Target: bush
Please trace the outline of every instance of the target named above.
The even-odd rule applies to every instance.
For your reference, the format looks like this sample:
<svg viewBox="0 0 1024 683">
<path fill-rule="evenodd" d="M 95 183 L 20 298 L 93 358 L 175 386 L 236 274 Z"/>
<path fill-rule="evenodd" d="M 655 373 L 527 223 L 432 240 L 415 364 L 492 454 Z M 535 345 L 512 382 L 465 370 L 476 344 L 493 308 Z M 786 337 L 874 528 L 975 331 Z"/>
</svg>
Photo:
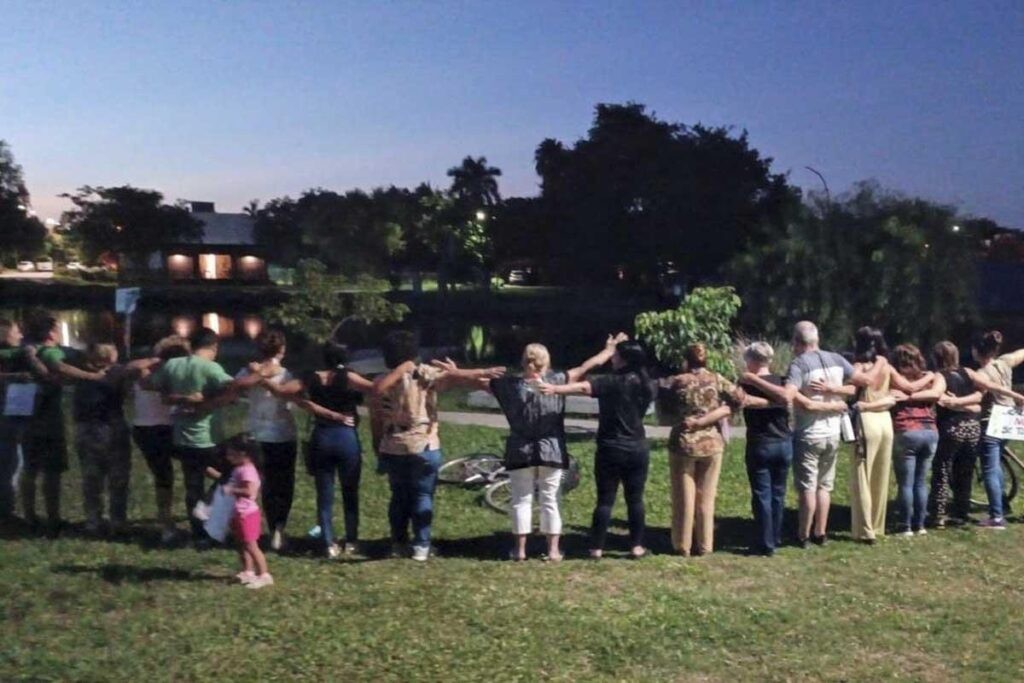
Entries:
<svg viewBox="0 0 1024 683">
<path fill-rule="evenodd" d="M 732 323 L 741 306 L 741 300 L 732 287 L 704 287 L 694 289 L 675 310 L 640 313 L 636 318 L 635 327 L 638 338 L 650 346 L 661 363 L 674 368 L 682 368 L 685 363 L 685 350 L 691 343 L 702 343 L 707 347 L 709 368 L 727 377 L 736 377 L 736 370 L 733 359 Z"/>
</svg>

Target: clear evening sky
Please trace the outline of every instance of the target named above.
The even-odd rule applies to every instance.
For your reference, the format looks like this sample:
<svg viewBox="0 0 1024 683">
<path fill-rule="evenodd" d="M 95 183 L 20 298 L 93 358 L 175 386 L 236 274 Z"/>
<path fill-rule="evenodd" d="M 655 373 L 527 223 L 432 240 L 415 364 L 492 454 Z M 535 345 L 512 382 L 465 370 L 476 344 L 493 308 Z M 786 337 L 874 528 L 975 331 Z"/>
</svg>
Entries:
<svg viewBox="0 0 1024 683">
<path fill-rule="evenodd" d="M 748 128 L 752 142 L 799 186 L 820 187 L 804 165 L 819 168 L 836 194 L 858 179 L 875 178 L 888 187 L 958 205 L 965 211 L 1024 229 L 1024 2 L 626 2 L 332 2 L 0 2 L 0 137 L 11 143 L 41 217 L 57 216 L 67 204 L 54 196 L 82 185 L 128 184 L 161 190 L 169 198 L 207 199 L 235 212 L 250 198 L 268 199 L 318 186 L 339 190 L 380 185 L 448 184 L 444 172 L 466 155 L 482 155 L 505 171 L 500 188 L 506 196 L 535 194 L 534 149 L 547 136 L 570 142 L 586 134 L 596 102 L 641 101 L 666 120 Z"/>
</svg>

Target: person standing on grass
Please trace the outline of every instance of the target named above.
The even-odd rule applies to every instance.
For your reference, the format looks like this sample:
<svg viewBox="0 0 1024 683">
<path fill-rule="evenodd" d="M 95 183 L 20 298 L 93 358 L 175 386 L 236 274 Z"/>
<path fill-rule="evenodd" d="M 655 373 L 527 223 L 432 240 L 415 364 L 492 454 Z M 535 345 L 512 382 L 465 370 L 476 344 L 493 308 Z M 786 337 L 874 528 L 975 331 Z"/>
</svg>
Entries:
<svg viewBox="0 0 1024 683">
<path fill-rule="evenodd" d="M 174 481 L 173 458 L 174 454 L 171 406 L 164 402 L 163 397 L 159 392 L 145 388 L 145 381 L 159 366 L 140 368 L 140 375 L 132 389 L 132 438 L 142 454 L 153 477 L 158 524 L 161 530 L 161 544 L 168 545 L 174 542 L 176 533 L 171 512 L 172 508 Z M 176 335 L 172 335 L 159 340 L 153 347 L 152 354 L 162 364 L 173 358 L 190 356 L 190 345 L 186 338 Z"/>
<path fill-rule="evenodd" d="M 540 382 L 557 385 L 579 381 L 592 369 L 609 361 L 615 352 L 616 344 L 627 337 L 621 333 L 617 336 L 609 336 L 604 349 L 578 367 L 562 372 L 552 372 L 548 349 L 540 343 L 526 345 L 522 358 L 522 375 L 480 380 L 482 387 L 494 395 L 509 423 L 510 433 L 506 440 L 504 466 L 509 473 L 511 498 L 510 516 L 515 546 L 509 553 L 510 560 L 525 561 L 527 540 L 532 528 L 534 490 L 538 494 L 540 510 L 540 531 L 547 537 L 547 553 L 544 559 L 557 563 L 564 558 L 559 544 L 562 526 L 559 504 L 559 492 L 565 470 L 569 468 L 569 456 L 566 448 L 564 422 L 565 400 L 562 396 L 541 394 L 535 388 Z M 440 366 L 453 372 L 458 370 L 452 362 Z"/>
<path fill-rule="evenodd" d="M 977 390 L 967 373 L 960 365 L 958 347 L 950 341 L 940 341 L 933 349 L 934 365 L 946 382 L 946 393 L 938 400 L 937 417 L 939 441 L 933 465 L 929 500 L 931 521 L 936 528 L 944 528 L 949 520 L 962 525 L 969 520 L 970 497 L 974 473 L 974 464 L 981 436 L 980 416 L 983 393 Z"/>
<path fill-rule="evenodd" d="M 664 381 L 664 386 L 676 395 L 679 412 L 669 438 L 669 457 L 672 507 L 671 534 L 673 548 L 684 557 L 711 554 L 714 544 L 714 514 L 718 483 L 726 443 L 718 427 L 719 421 L 730 416 L 733 408 L 744 404 L 744 392 L 722 376 L 707 369 L 707 352 L 704 344 L 696 343 L 685 349 L 686 371 Z"/>
<path fill-rule="evenodd" d="M 629 530 L 630 556 L 636 560 L 648 553 L 643 544 L 645 529 L 645 509 L 643 496 L 649 467 L 649 452 L 643 420 L 654 396 L 655 386 L 647 372 L 647 352 L 639 342 L 623 339 L 617 343 L 611 359 L 613 373 L 570 384 L 559 385 L 542 383 L 538 388 L 545 395 L 563 395 L 578 394 L 594 396 L 599 400 L 599 422 L 595 460 L 595 475 L 597 498 L 592 520 L 590 557 L 594 559 L 602 558 L 609 523 L 618 488 L 621 482 L 626 501 Z"/>
<path fill-rule="evenodd" d="M 358 405 L 362 402 L 363 394 L 373 391 L 373 383 L 347 367 L 349 353 L 344 345 L 329 340 L 322 348 L 324 368 L 307 374 L 303 379 L 280 384 L 264 380 L 263 386 L 283 399 L 293 401 L 313 416 L 314 424 L 310 439 L 308 468 L 315 481 L 317 500 L 317 515 L 326 558 L 334 559 L 357 552 L 359 525 L 359 489 L 362 467 L 362 453 L 358 430 Z M 336 476 L 340 483 L 344 514 L 345 542 L 342 548 L 337 545 L 333 525 L 333 509 Z"/>
<path fill-rule="evenodd" d="M 383 355 L 390 372 L 375 382 L 372 421 L 375 448 L 388 475 L 391 494 L 389 505 L 389 518 L 394 556 L 403 556 L 409 537 L 410 522 L 412 527 L 412 560 L 423 562 L 429 559 L 434 497 L 439 467 L 442 461 L 441 445 L 438 431 L 437 394 L 460 385 L 473 386 L 482 378 L 499 377 L 504 371 L 503 367 L 480 370 L 446 370 L 419 362 L 416 338 L 411 332 L 397 331 L 388 334 L 383 343 Z"/>
<path fill-rule="evenodd" d="M 5 405 L 8 384 L 31 383 L 36 375 L 46 374 L 46 370 L 35 356 L 35 347 L 23 345 L 23 335 L 19 323 L 8 319 L 0 319 L 0 406 Z M 0 410 L 0 522 L 14 520 L 15 502 L 22 462 L 21 452 L 23 436 L 29 417 L 3 415 Z"/>
<path fill-rule="evenodd" d="M 819 349 L 819 329 L 810 321 L 801 321 L 794 326 L 793 349 L 796 356 L 790 366 L 784 388 L 780 388 L 752 373 L 744 373 L 744 382 L 756 387 L 769 396 L 781 399 L 794 406 L 795 420 L 793 477 L 799 496 L 799 526 L 797 532 L 797 544 L 804 549 L 811 542 L 823 546 L 827 539 L 827 525 L 840 440 L 841 415 L 847 407 L 832 400 L 853 395 L 854 388 L 850 384 L 863 387 L 876 383 L 880 374 L 890 366 L 881 356 L 870 371 L 857 370 L 840 354 Z M 799 394 L 815 403 L 835 403 L 838 410 L 825 412 L 812 410 L 809 404 L 797 398 Z"/>
<path fill-rule="evenodd" d="M 172 412 L 174 449 L 183 469 L 185 488 L 185 505 L 189 515 L 193 541 L 198 549 L 206 548 L 209 542 L 203 529 L 202 521 L 194 517 L 193 510 L 204 494 L 204 477 L 206 468 L 217 461 L 219 455 L 215 435 L 219 428 L 218 408 L 236 399 L 239 390 L 252 386 L 261 380 L 259 374 L 236 380 L 231 377 L 216 360 L 219 346 L 218 334 L 208 328 L 202 328 L 193 334 L 190 340 L 191 356 L 167 359 L 145 383 L 148 387 L 159 392 L 175 406 Z"/>
<path fill-rule="evenodd" d="M 1001 463 L 1001 455 L 1007 441 L 988 436 L 986 433 L 993 406 L 997 405 L 1008 406 L 1024 404 L 1024 396 L 1014 391 L 1012 380 L 1013 369 L 1024 362 L 1024 349 L 1001 355 L 1003 337 L 1001 332 L 993 330 L 978 336 L 972 346 L 973 357 L 978 364 L 978 370 L 966 370 L 976 387 L 985 392 L 982 405 L 981 424 L 981 440 L 979 451 L 985 488 L 988 499 L 988 518 L 977 525 L 982 528 L 1000 530 L 1005 529 L 1003 490 L 1003 475 Z"/>
<path fill-rule="evenodd" d="M 905 394 L 898 390 L 896 394 L 897 403 L 893 411 L 893 422 L 896 441 L 893 464 L 897 480 L 899 496 L 899 519 L 898 528 L 900 536 L 924 535 L 928 503 L 928 473 L 937 448 L 939 436 L 936 424 L 935 405 L 946 392 L 946 383 L 941 373 L 926 373 L 926 361 L 915 345 L 904 344 L 894 348 L 892 362 L 894 371 L 911 383 L 923 378 L 930 378 L 930 382 L 921 389 Z"/>
<path fill-rule="evenodd" d="M 255 375 L 260 378 L 260 383 L 245 390 L 244 395 L 248 400 L 247 430 L 260 445 L 265 483 L 261 489 L 263 505 L 270 534 L 270 549 L 280 551 L 284 544 L 284 533 L 294 496 L 297 437 L 291 402 L 273 391 L 271 387 L 279 387 L 293 381 L 293 375 L 280 364 L 286 353 L 285 335 L 279 330 L 270 329 L 263 332 L 255 340 L 260 359 L 237 373 L 236 379 L 245 380 Z"/>
<path fill-rule="evenodd" d="M 84 512 L 86 518 L 85 529 L 88 534 L 97 535 L 103 530 L 103 491 L 107 489 L 109 508 L 109 532 L 114 535 L 122 534 L 127 523 L 127 508 L 131 467 L 131 444 L 123 407 L 125 395 L 129 385 L 142 370 L 159 362 L 158 358 L 134 360 L 131 365 L 117 365 L 118 351 L 114 344 L 90 343 L 86 351 L 86 367 L 103 375 L 103 379 L 77 381 L 73 391 L 76 448 L 80 462 Z"/>
<path fill-rule="evenodd" d="M 262 483 L 256 463 L 259 457 L 259 444 L 246 434 L 237 434 L 224 443 L 225 458 L 231 469 L 230 479 L 223 485 L 224 493 L 235 497 L 231 529 L 237 543 L 241 570 L 237 575 L 238 580 L 249 589 L 260 589 L 273 584 L 274 580 L 268 569 L 267 561 L 258 543 L 261 533 L 261 516 L 257 498 Z"/>
<path fill-rule="evenodd" d="M 43 475 L 43 491 L 47 520 L 47 534 L 52 537 L 59 534 L 61 524 L 60 513 L 61 476 L 67 468 L 67 445 L 63 405 L 63 383 L 69 380 L 95 380 L 104 378 L 102 373 L 87 372 L 65 363 L 66 354 L 59 344 L 60 334 L 58 321 L 53 315 L 43 314 L 32 321 L 29 328 L 30 338 L 37 346 L 36 355 L 45 374 L 40 375 L 35 412 L 27 423 L 23 444 L 24 465 L 21 480 L 21 493 L 25 521 L 34 529 L 40 528 L 35 505 L 36 482 L 39 475 Z"/>
<path fill-rule="evenodd" d="M 889 478 L 893 453 L 894 437 L 892 418 L 890 412 L 897 402 L 890 392 L 891 373 L 883 371 L 872 384 L 859 390 L 859 397 L 855 404 L 856 417 L 859 421 L 859 436 L 851 462 L 850 486 L 851 534 L 854 540 L 870 545 L 885 534 L 885 523 L 889 489 Z M 880 359 L 888 357 L 888 348 L 881 330 L 865 326 L 856 331 L 854 365 L 856 371 L 869 372 Z"/>
</svg>

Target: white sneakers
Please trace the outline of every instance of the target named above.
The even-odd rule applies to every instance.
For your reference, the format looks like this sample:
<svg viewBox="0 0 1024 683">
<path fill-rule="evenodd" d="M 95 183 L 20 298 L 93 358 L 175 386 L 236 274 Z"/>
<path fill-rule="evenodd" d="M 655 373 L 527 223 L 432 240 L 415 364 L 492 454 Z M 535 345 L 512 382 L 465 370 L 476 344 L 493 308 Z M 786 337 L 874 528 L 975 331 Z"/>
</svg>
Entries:
<svg viewBox="0 0 1024 683">
<path fill-rule="evenodd" d="M 430 546 L 413 546 L 411 559 L 418 562 L 425 562 L 429 559 L 430 551 Z"/>
<path fill-rule="evenodd" d="M 280 552 L 284 545 L 284 536 L 282 528 L 276 528 L 271 535 L 270 545 L 271 551 Z"/>
<path fill-rule="evenodd" d="M 273 577 L 268 573 L 260 575 L 255 575 L 251 580 L 244 584 L 249 589 L 257 590 L 274 584 Z"/>
<path fill-rule="evenodd" d="M 333 560 L 339 559 L 341 552 L 340 547 L 336 544 L 332 544 L 326 548 L 326 558 Z"/>
</svg>

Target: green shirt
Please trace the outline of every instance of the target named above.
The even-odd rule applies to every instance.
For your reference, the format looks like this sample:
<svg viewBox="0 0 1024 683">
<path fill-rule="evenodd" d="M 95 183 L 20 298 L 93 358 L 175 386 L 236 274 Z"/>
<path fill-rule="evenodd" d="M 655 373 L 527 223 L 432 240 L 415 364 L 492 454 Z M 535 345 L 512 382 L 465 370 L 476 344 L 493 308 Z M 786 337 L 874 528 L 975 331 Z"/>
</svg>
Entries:
<svg viewBox="0 0 1024 683">
<path fill-rule="evenodd" d="M 199 392 L 208 397 L 214 395 L 226 385 L 234 380 L 220 364 L 194 355 L 186 357 L 174 358 L 167 361 L 161 367 L 151 378 L 151 386 L 162 393 L 187 395 Z M 173 443 L 178 446 L 196 448 L 207 448 L 215 446 L 214 434 L 215 412 L 192 413 L 185 409 L 176 409 L 172 415 L 173 427 Z"/>
<path fill-rule="evenodd" d="M 37 398 L 37 406 L 31 422 L 30 429 L 39 433 L 59 435 L 63 435 L 64 425 L 62 405 L 63 387 L 59 382 L 59 377 L 52 380 L 40 382 Z M 58 345 L 39 347 L 37 354 L 38 359 L 53 373 L 57 374 L 56 365 L 65 362 L 66 354 Z"/>
</svg>

